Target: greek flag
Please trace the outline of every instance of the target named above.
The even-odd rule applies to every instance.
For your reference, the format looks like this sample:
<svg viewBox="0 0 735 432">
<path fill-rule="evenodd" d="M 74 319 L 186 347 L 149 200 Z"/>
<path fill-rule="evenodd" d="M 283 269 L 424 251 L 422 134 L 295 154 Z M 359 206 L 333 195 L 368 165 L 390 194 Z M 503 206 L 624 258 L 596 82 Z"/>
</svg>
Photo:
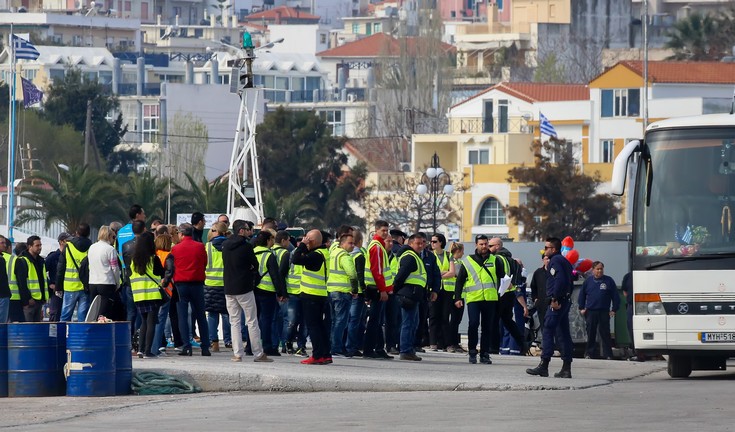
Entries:
<svg viewBox="0 0 735 432">
<path fill-rule="evenodd" d="M 40 55 L 39 51 L 37 50 L 35 46 L 26 40 L 19 37 L 14 34 L 13 33 L 12 38 L 14 46 L 14 50 L 16 59 L 22 59 L 33 60 L 37 59 Z"/>
<path fill-rule="evenodd" d="M 541 113 L 539 113 L 540 121 L 540 129 L 541 133 L 549 136 L 557 139 L 557 133 L 555 129 L 549 120 Z"/>
<path fill-rule="evenodd" d="M 31 81 L 21 77 L 22 83 L 22 88 L 24 103 L 24 107 L 27 108 L 35 104 L 40 102 L 43 98 L 43 92 L 36 87 Z"/>
<path fill-rule="evenodd" d="M 684 244 L 690 244 L 693 235 L 692 234 L 691 226 L 687 225 L 685 228 L 684 232 L 680 234 L 679 232 L 680 230 L 678 226 L 677 227 L 675 231 L 675 239 L 681 243 Z"/>
</svg>

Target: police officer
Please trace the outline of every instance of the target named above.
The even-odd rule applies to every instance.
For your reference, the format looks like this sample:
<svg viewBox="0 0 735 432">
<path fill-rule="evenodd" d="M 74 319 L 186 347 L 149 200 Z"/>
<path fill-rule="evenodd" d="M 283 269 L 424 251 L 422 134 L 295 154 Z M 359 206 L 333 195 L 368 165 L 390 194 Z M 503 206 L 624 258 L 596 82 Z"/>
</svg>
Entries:
<svg viewBox="0 0 735 432">
<path fill-rule="evenodd" d="M 569 311 L 571 306 L 572 278 L 572 267 L 568 260 L 561 255 L 561 239 L 554 237 L 548 237 L 545 243 L 545 255 L 549 257 L 547 285 L 546 290 L 549 301 L 549 309 L 545 317 L 543 335 L 541 361 L 537 367 L 526 369 L 527 374 L 548 377 L 548 366 L 555 347 L 555 337 L 559 328 L 562 341 L 563 363 L 562 369 L 553 376 L 560 378 L 571 378 L 572 344 L 569 323 Z"/>
</svg>

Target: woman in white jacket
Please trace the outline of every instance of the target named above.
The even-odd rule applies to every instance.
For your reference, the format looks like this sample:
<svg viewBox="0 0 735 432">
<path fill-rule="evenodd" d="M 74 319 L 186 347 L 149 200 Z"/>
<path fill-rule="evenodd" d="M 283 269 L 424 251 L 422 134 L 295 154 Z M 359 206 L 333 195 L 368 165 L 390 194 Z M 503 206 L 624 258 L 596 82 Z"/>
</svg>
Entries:
<svg viewBox="0 0 735 432">
<path fill-rule="evenodd" d="M 117 252 L 113 246 L 116 238 L 115 232 L 105 225 L 100 227 L 97 242 L 90 246 L 87 257 L 89 270 L 89 289 L 90 299 L 94 299 L 98 295 L 103 297 L 100 314 L 115 321 L 125 321 L 125 315 L 118 292 L 121 279 L 121 270 Z"/>
</svg>

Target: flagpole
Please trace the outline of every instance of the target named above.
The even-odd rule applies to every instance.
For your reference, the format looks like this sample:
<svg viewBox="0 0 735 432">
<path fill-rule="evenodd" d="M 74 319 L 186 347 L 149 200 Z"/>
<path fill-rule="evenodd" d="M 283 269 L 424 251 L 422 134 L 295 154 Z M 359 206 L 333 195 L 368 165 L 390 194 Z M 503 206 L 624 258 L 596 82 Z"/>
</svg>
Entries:
<svg viewBox="0 0 735 432">
<path fill-rule="evenodd" d="M 14 194 L 14 180 L 15 138 L 15 119 L 16 79 L 16 74 L 15 43 L 13 30 L 13 26 L 11 23 L 10 34 L 11 76 L 9 116 L 9 131 L 8 154 L 8 173 L 7 190 L 8 194 L 7 207 L 7 217 L 6 221 L 8 229 L 8 238 L 12 244 L 14 242 L 13 233 L 13 224 L 15 199 Z"/>
</svg>

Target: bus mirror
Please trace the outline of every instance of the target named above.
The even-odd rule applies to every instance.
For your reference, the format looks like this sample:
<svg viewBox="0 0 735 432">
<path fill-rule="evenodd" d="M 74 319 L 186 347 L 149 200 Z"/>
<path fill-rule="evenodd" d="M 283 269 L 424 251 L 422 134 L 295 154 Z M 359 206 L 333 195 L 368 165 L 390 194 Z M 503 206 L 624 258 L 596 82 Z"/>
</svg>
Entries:
<svg viewBox="0 0 735 432">
<path fill-rule="evenodd" d="M 640 140 L 632 140 L 622 150 L 616 158 L 614 163 L 611 182 L 611 193 L 619 196 L 624 195 L 628 164 L 631 156 L 634 152 L 640 151 Z"/>
</svg>

